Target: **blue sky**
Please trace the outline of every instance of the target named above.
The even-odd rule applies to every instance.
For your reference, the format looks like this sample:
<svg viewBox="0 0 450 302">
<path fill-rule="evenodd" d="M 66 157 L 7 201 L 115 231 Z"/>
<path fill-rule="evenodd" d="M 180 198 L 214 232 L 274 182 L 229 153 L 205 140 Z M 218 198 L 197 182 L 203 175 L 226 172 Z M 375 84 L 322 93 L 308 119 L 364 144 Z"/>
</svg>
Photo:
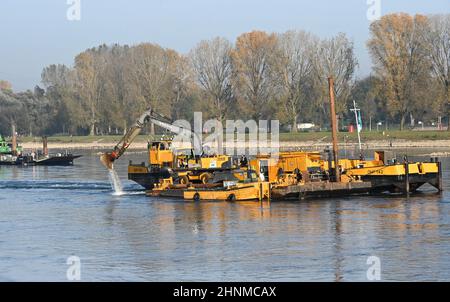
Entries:
<svg viewBox="0 0 450 302">
<path fill-rule="evenodd" d="M 369 74 L 371 70 L 371 62 L 365 44 L 368 37 L 367 0 L 344 0 L 340 1 L 322 0 L 309 1 L 293 0 L 223 0 L 219 1 L 205 0 L 81 0 L 81 21 L 67 21 L 66 14 L 68 7 L 67 0 L 1 0 L 0 5 L 0 79 L 5 79 L 11 82 L 15 90 L 24 90 L 40 83 L 40 74 L 43 67 L 53 63 L 72 65 L 74 56 L 87 48 L 105 43 L 136 44 L 142 42 L 154 42 L 166 47 L 185 53 L 202 39 L 207 39 L 217 36 L 223 36 L 233 41 L 239 34 L 256 29 L 272 32 L 281 32 L 291 29 L 301 29 L 313 32 L 321 37 L 328 37 L 340 32 L 346 33 L 355 43 L 355 50 L 359 63 L 357 75 L 361 77 Z M 430 14 L 431 13 L 450 13 L 450 0 L 381 0 L 381 13 L 401 12 Z"/>
</svg>

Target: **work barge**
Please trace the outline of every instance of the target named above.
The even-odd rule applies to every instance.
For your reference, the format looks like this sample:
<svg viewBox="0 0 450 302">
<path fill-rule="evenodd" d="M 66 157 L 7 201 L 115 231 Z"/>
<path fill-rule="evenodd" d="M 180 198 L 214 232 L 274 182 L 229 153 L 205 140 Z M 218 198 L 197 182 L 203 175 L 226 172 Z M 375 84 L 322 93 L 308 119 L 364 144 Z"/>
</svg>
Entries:
<svg viewBox="0 0 450 302">
<path fill-rule="evenodd" d="M 382 151 L 374 151 L 374 158 L 370 160 L 354 159 L 338 159 L 338 174 L 333 161 L 324 160 L 320 152 L 284 152 L 274 155 L 259 155 L 243 164 L 228 170 L 219 172 L 213 172 L 212 177 L 205 182 L 192 180 L 187 183 L 180 182 L 180 176 L 174 172 L 171 177 L 161 179 L 147 190 L 147 195 L 152 196 L 179 198 L 187 200 L 226 200 L 230 201 L 249 200 L 271 200 L 275 201 L 290 200 L 303 200 L 309 198 L 338 197 L 345 196 L 391 194 L 404 195 L 416 193 L 423 185 L 428 184 L 435 188 L 437 193 L 442 191 L 442 165 L 436 157 L 427 162 L 409 162 L 406 157 L 401 164 L 394 159 L 385 162 L 386 153 Z M 134 165 L 130 162 L 129 171 L 129 176 L 133 177 Z"/>
<path fill-rule="evenodd" d="M 128 177 L 145 188 L 148 196 L 155 196 L 197 201 L 210 200 L 242 201 L 247 200 L 302 200 L 308 198 L 378 194 L 412 194 L 418 191 L 423 185 L 428 184 L 435 188 L 438 193 L 442 191 L 442 165 L 438 158 L 432 158 L 428 161 L 410 162 L 407 156 L 399 159 L 389 152 L 375 151 L 372 159 L 365 159 L 361 153 L 358 159 L 339 158 L 333 79 L 329 77 L 330 113 L 332 133 L 332 149 L 327 149 L 322 152 L 292 151 L 267 154 L 259 154 L 251 158 L 226 155 L 206 154 L 196 155 L 192 149 L 178 150 L 173 148 L 171 139 L 149 142 L 148 147 L 148 163 L 135 164 L 130 162 L 128 168 Z M 196 134 L 174 125 L 151 108 L 142 114 L 111 152 L 104 153 L 100 158 L 102 163 L 109 169 L 113 169 L 113 162 L 121 157 L 146 123 L 151 122 L 179 135 L 192 139 Z"/>
</svg>

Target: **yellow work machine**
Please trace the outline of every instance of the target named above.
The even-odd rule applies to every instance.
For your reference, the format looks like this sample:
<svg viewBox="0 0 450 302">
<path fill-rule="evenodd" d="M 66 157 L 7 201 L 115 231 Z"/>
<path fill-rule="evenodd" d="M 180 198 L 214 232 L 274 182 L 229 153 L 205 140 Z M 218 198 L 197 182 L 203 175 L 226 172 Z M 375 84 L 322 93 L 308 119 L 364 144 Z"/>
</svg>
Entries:
<svg viewBox="0 0 450 302">
<path fill-rule="evenodd" d="M 394 159 L 388 160 L 384 151 L 375 151 L 373 160 L 353 159 L 339 159 L 338 166 L 340 173 L 339 183 L 370 183 L 369 192 L 389 192 L 394 193 L 413 192 L 426 183 L 431 185 L 440 191 L 442 190 L 442 173 L 441 164 L 436 158 L 429 162 L 409 162 L 406 157 L 402 163 Z M 273 188 L 292 186 L 301 186 L 307 184 L 331 182 L 331 172 L 335 167 L 334 161 L 322 158 L 321 154 L 317 152 L 282 152 L 272 155 L 259 155 L 249 161 L 249 169 L 261 172 L 264 176 L 265 180 L 273 184 Z"/>
<path fill-rule="evenodd" d="M 151 142 L 148 146 L 148 151 L 149 165 L 147 166 L 144 164 L 137 165 L 130 163 L 128 167 L 128 178 L 142 185 L 147 189 L 152 189 L 157 182 L 155 176 L 160 175 L 159 179 L 164 179 L 172 176 L 174 182 L 182 184 L 195 183 L 207 184 L 213 177 L 213 172 L 228 170 L 234 168 L 231 157 L 226 155 L 195 155 L 192 149 L 175 149 L 172 145 L 172 141 L 168 139 L 163 140 Z"/>
<path fill-rule="evenodd" d="M 162 180 L 172 177 L 175 182 L 184 183 L 197 182 L 202 183 L 206 183 L 212 178 L 215 171 L 219 171 L 228 170 L 233 168 L 231 157 L 223 155 L 208 155 L 203 152 L 203 146 L 200 146 L 202 150 L 200 154 L 195 154 L 194 149 L 178 150 L 172 147 L 172 141 L 167 139 L 148 143 L 149 164 L 142 163 L 137 165 L 130 162 L 128 169 L 128 178 L 136 182 L 147 189 L 151 189 Z M 150 108 L 143 113 L 129 129 L 112 151 L 102 154 L 100 158 L 101 162 L 109 169 L 113 169 L 114 162 L 120 158 L 126 151 L 145 125 L 150 122 L 163 128 L 192 142 L 192 146 L 196 141 L 201 143 L 201 140 L 195 132 L 173 124 L 169 119 Z"/>
</svg>

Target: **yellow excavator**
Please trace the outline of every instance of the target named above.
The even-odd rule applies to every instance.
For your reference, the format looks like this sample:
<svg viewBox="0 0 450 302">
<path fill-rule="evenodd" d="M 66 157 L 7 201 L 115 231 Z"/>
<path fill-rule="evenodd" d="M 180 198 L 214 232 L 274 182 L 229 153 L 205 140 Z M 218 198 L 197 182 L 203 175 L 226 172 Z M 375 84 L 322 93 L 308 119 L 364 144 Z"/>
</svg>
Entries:
<svg viewBox="0 0 450 302">
<path fill-rule="evenodd" d="M 142 114 L 128 130 L 121 140 L 119 141 L 111 152 L 107 152 L 101 155 L 100 159 L 104 166 L 109 169 L 113 168 L 114 161 L 118 159 L 123 155 L 134 140 L 139 134 L 144 126 L 149 122 L 162 127 L 168 130 L 177 135 L 180 135 L 191 140 L 192 138 L 194 143 L 202 141 L 197 137 L 197 139 L 193 139 L 197 134 L 188 129 L 185 129 L 181 127 L 174 125 L 163 116 L 157 113 L 150 107 Z"/>
<path fill-rule="evenodd" d="M 114 162 L 122 156 L 147 123 L 151 122 L 191 142 L 194 148 L 179 150 L 174 150 L 171 139 L 163 139 L 148 143 L 149 163 L 148 167 L 145 164 L 135 165 L 131 163 L 128 167 L 128 178 L 136 182 L 147 189 L 151 189 L 162 179 L 173 177 L 177 182 L 186 184 L 191 182 L 206 183 L 213 177 L 213 173 L 217 171 L 223 171 L 232 169 L 233 165 L 231 156 L 223 155 L 209 155 L 205 154 L 200 138 L 197 133 L 185 128 L 172 124 L 169 119 L 149 108 L 140 116 L 116 145 L 111 152 L 107 152 L 101 155 L 100 160 L 107 169 L 113 169 Z M 196 154 L 195 150 L 199 151 L 200 154 Z"/>
</svg>

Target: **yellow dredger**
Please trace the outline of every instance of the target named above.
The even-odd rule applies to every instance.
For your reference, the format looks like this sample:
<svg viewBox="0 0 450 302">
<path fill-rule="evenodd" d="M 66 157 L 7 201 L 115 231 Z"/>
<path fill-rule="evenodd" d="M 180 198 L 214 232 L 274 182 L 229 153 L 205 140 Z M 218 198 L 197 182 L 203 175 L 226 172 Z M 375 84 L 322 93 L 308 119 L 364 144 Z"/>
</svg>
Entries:
<svg viewBox="0 0 450 302">
<path fill-rule="evenodd" d="M 176 181 L 181 184 L 196 183 L 206 184 L 213 177 L 213 173 L 219 171 L 230 170 L 236 167 L 233 163 L 231 156 L 223 155 L 194 155 L 192 149 L 178 149 L 173 148 L 171 139 L 164 139 L 159 141 L 155 141 L 148 144 L 148 159 L 149 165 L 142 164 L 138 165 L 131 163 L 128 167 L 128 178 L 142 185 L 147 189 L 152 189 L 160 180 L 168 177 L 169 175 L 176 178 Z"/>
<path fill-rule="evenodd" d="M 375 151 L 373 160 L 351 159 L 338 159 L 339 182 L 333 177 L 336 171 L 334 161 L 318 152 L 281 152 L 277 154 L 265 155 L 260 154 L 244 163 L 236 163 L 231 156 L 193 156 L 190 150 L 173 150 L 170 139 L 149 143 L 148 153 L 150 165 L 129 163 L 128 178 L 140 184 L 148 190 L 148 195 L 174 197 L 191 200 L 238 200 L 287 199 L 301 199 L 305 197 L 379 193 L 383 192 L 398 193 L 406 193 L 413 192 L 426 183 L 430 184 L 440 191 L 442 187 L 442 172 L 440 163 L 436 158 L 429 162 L 399 162 L 394 159 L 388 159 L 384 151 Z"/>
<path fill-rule="evenodd" d="M 241 200 L 284 199 L 300 199 L 311 196 L 322 196 L 364 194 L 385 192 L 396 193 L 410 193 L 427 183 L 435 187 L 438 191 L 442 191 L 442 168 L 437 158 L 427 162 L 410 162 L 404 157 L 402 164 L 393 158 L 389 159 L 384 151 L 375 151 L 373 160 L 355 159 L 339 159 L 338 154 L 333 92 L 330 87 L 333 146 L 333 150 L 327 152 L 327 157 L 318 152 L 280 152 L 276 154 L 260 154 L 252 158 L 239 161 L 229 155 L 215 155 L 195 154 L 193 149 L 175 150 L 168 139 L 148 143 L 149 165 L 144 163 L 137 165 L 130 163 L 128 170 L 128 178 L 138 183 L 148 190 L 148 195 L 175 197 L 192 200 Z M 197 134 L 189 130 L 173 125 L 160 115 L 149 109 L 138 119 L 112 151 L 101 156 L 102 163 L 110 169 L 115 161 L 125 152 L 146 122 L 150 121 L 176 134 L 191 138 Z"/>
<path fill-rule="evenodd" d="M 429 162 L 399 163 L 394 160 L 387 162 L 384 151 L 375 151 L 373 160 L 349 159 L 339 159 L 338 164 L 340 175 L 340 181 L 332 180 L 335 169 L 334 161 L 325 160 L 319 152 L 284 152 L 274 155 L 258 155 L 239 169 L 224 169 L 220 171 L 210 171 L 211 176 L 204 182 L 185 181 L 174 172 L 166 177 L 160 177 L 159 181 L 154 183 L 152 189 L 148 190 L 148 195 L 155 196 L 176 197 L 191 200 L 246 200 L 279 199 L 301 199 L 306 197 L 379 193 L 385 192 L 396 193 L 408 193 L 413 192 L 426 183 L 430 184 L 440 191 L 442 187 L 442 173 L 440 163 L 436 160 Z M 149 172 L 143 171 L 143 178 Z M 150 153 L 158 151 L 150 149 Z"/>
<path fill-rule="evenodd" d="M 194 149 L 174 150 L 171 139 L 161 139 L 163 140 L 148 143 L 149 165 L 143 163 L 139 165 L 130 163 L 128 170 L 128 178 L 138 183 L 148 190 L 153 189 L 156 184 L 165 179 L 169 178 L 175 178 L 176 182 L 183 184 L 192 183 L 207 183 L 213 177 L 213 173 L 230 170 L 237 167 L 233 165 L 231 156 L 223 155 L 213 155 L 195 154 Z M 136 121 L 129 129 L 112 151 L 101 155 L 100 160 L 107 169 L 112 169 L 114 162 L 122 156 L 136 137 L 140 132 L 146 123 L 151 122 L 173 133 L 181 136 L 191 141 L 197 134 L 192 131 L 173 124 L 165 117 L 157 113 L 152 108 L 148 108 Z"/>
</svg>

